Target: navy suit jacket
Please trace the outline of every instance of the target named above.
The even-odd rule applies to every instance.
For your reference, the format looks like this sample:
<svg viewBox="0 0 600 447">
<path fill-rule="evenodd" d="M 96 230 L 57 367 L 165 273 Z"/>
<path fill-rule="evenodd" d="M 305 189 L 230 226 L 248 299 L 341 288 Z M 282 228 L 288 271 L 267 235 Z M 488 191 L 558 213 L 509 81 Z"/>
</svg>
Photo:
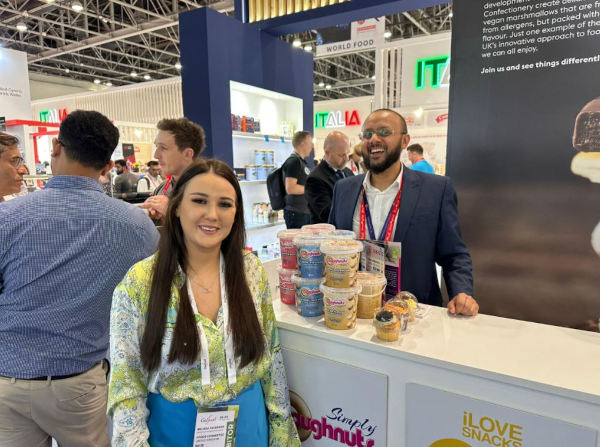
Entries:
<svg viewBox="0 0 600 447">
<path fill-rule="evenodd" d="M 305 196 L 311 216 L 311 224 L 320 223 L 327 223 L 330 212 L 334 186 L 336 182 L 340 180 L 336 175 L 335 170 L 323 159 L 314 170 L 312 170 L 305 183 Z M 345 168 L 343 170 L 345 177 L 353 176 L 352 170 Z"/>
<path fill-rule="evenodd" d="M 461 292 L 473 296 L 472 264 L 470 256 L 461 236 L 457 206 L 456 193 L 449 178 L 411 170 L 404 167 L 402 194 L 394 240 L 402 243 L 401 254 L 401 289 L 415 294 L 421 303 L 436 305 L 442 305 L 442 297 L 436 276 L 435 262 L 442 267 L 448 293 L 450 298 Z M 341 180 L 335 185 L 329 222 L 339 229 L 353 230 L 353 216 L 356 204 L 359 199 L 365 174 Z"/>
</svg>

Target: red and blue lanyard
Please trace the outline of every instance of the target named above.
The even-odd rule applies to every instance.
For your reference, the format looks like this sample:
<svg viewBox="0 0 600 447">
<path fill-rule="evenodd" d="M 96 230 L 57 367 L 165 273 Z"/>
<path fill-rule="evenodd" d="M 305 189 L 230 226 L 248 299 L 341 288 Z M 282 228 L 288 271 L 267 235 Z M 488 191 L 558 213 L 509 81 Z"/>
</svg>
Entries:
<svg viewBox="0 0 600 447">
<path fill-rule="evenodd" d="M 400 208 L 402 188 L 402 177 L 400 177 L 400 183 L 398 192 L 392 205 L 389 211 L 383 227 L 377 240 L 388 242 L 392 240 L 394 225 Z M 366 227 L 368 227 L 370 240 L 375 240 L 375 234 L 365 189 L 363 185 L 361 193 L 362 197 L 360 212 L 360 220 L 359 235 L 360 239 L 366 239 Z"/>
</svg>

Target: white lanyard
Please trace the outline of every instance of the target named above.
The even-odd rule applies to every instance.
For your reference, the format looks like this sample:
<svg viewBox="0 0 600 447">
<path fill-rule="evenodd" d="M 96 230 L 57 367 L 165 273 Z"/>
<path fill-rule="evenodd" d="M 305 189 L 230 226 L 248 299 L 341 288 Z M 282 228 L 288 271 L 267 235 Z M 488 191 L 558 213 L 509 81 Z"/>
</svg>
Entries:
<svg viewBox="0 0 600 447">
<path fill-rule="evenodd" d="M 237 381 L 237 375 L 235 367 L 235 359 L 233 347 L 233 340 L 230 331 L 228 313 L 228 303 L 225 284 L 224 259 L 221 253 L 220 264 L 220 282 L 221 292 L 223 327 L 224 332 L 223 336 L 225 348 L 225 353 L 227 369 L 227 373 L 229 385 L 234 385 Z M 202 379 L 202 386 L 210 385 L 210 366 L 208 344 L 207 338 L 202 323 L 199 321 L 197 325 L 201 343 L 201 350 L 200 354 Z M 194 314 L 199 314 L 190 281 L 188 277 L 187 282 L 187 290 Z"/>
</svg>

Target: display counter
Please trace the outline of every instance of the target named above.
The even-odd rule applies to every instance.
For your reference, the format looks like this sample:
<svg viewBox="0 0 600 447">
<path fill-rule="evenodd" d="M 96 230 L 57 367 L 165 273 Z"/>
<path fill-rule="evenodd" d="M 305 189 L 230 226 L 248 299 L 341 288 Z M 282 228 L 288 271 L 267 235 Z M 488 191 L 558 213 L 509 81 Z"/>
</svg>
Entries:
<svg viewBox="0 0 600 447">
<path fill-rule="evenodd" d="M 296 414 L 300 405 L 312 416 L 300 420 L 306 424 L 304 445 L 368 445 L 367 434 L 375 445 L 419 447 L 438 446 L 434 441 L 450 438 L 464 443 L 439 442 L 439 446 L 476 446 L 484 445 L 600 447 L 597 432 L 600 428 L 600 334 L 484 315 L 473 317 L 453 317 L 443 308 L 425 306 L 425 316 L 410 324 L 397 343 L 377 340 L 371 320 L 359 320 L 354 330 L 338 331 L 326 328 L 321 317 L 306 318 L 298 315 L 294 307 L 280 302 L 277 271 L 280 260 L 264 263 L 271 286 L 290 387 L 300 404 L 294 406 Z M 343 427 L 349 434 L 335 433 L 335 427 Z M 355 432 L 362 426 L 361 435 Z"/>
</svg>

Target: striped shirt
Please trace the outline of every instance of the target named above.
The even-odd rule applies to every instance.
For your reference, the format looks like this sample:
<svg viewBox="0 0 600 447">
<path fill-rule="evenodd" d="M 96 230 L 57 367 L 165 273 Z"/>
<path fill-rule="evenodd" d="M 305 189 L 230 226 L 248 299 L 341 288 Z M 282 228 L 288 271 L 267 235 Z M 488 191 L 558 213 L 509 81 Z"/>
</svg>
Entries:
<svg viewBox="0 0 600 447">
<path fill-rule="evenodd" d="M 106 357 L 109 340 L 109 316 L 113 290 L 133 264 L 155 252 L 159 235 L 151 221 L 139 208 L 104 195 L 100 183 L 90 178 L 74 176 L 54 176 L 47 184 L 45 189 L 0 205 L 0 375 L 25 379 L 50 375 L 66 375 L 82 372 Z"/>
</svg>

